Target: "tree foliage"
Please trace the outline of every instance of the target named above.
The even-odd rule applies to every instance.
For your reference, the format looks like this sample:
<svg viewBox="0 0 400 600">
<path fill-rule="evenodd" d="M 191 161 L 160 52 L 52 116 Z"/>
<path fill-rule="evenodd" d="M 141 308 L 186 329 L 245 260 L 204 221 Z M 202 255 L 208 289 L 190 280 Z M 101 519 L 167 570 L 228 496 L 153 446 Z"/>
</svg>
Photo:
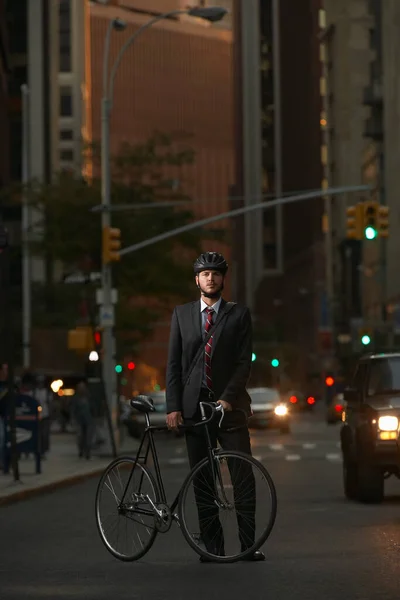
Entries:
<svg viewBox="0 0 400 600">
<path fill-rule="evenodd" d="M 194 162 L 194 155 L 185 138 L 155 133 L 147 142 L 135 145 L 124 144 L 112 161 L 112 207 L 130 205 L 128 210 L 116 210 L 111 213 L 112 226 L 121 229 L 122 247 L 133 244 L 189 223 L 196 219 L 190 199 L 184 191 L 188 183 L 181 178 L 184 167 Z M 193 293 L 192 259 L 201 251 L 201 243 L 206 239 L 223 239 L 223 231 L 216 229 L 207 230 L 199 228 L 123 257 L 113 268 L 113 279 L 119 293 L 117 323 L 122 330 L 134 332 L 139 337 L 148 334 L 155 320 L 174 303 L 189 299 Z M 102 203 L 98 146 L 89 149 L 93 160 L 93 176 L 90 182 L 71 173 L 60 172 L 49 185 L 31 183 L 28 195 L 34 212 L 45 220 L 40 234 L 32 239 L 33 252 L 47 258 L 53 263 L 58 260 L 63 266 L 64 273 L 79 270 L 85 272 L 101 270 L 101 213 L 91 210 Z M 39 304 L 42 308 L 42 318 L 51 323 L 51 308 L 59 321 L 63 314 L 67 315 L 67 326 L 71 326 L 71 309 L 64 311 L 62 296 L 71 304 L 71 292 L 63 294 L 61 285 L 56 283 L 57 292 L 52 298 L 52 307 L 47 306 L 44 298 Z M 153 208 L 154 202 L 182 202 L 182 206 Z M 133 209 L 138 204 L 145 204 L 146 208 Z M 80 293 L 77 289 L 77 302 Z"/>
</svg>

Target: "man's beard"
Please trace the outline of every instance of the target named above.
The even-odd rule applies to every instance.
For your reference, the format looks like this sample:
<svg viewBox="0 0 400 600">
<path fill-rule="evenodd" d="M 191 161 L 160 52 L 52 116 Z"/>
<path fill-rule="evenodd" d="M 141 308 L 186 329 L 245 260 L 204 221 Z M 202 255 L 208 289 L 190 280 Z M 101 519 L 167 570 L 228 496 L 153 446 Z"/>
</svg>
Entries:
<svg viewBox="0 0 400 600">
<path fill-rule="evenodd" d="M 221 295 L 222 292 L 224 288 L 224 283 L 222 282 L 218 290 L 215 291 L 211 293 L 204 291 L 202 287 L 198 283 L 198 287 L 204 297 L 211 299 L 218 299 Z"/>
</svg>

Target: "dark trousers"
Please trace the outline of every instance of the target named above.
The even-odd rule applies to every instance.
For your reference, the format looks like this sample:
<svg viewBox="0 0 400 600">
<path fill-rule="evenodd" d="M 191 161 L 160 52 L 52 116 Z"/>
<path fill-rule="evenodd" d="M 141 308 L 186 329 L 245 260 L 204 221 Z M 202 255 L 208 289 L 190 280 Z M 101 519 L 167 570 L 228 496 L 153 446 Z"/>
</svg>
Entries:
<svg viewBox="0 0 400 600">
<path fill-rule="evenodd" d="M 241 460 L 240 469 L 237 460 L 227 460 L 233 489 L 241 549 L 245 550 L 253 545 L 255 540 L 255 517 L 256 499 L 254 475 L 250 464 L 244 464 Z M 219 509 L 215 502 L 213 473 L 211 469 L 204 467 L 194 481 L 194 489 L 197 507 L 201 537 L 208 551 L 220 555 L 224 555 L 224 540 L 223 531 L 218 515 Z M 218 427 L 218 415 L 216 421 L 208 425 L 212 446 L 217 447 L 217 441 L 224 450 L 235 450 L 251 455 L 250 437 L 247 425 L 240 426 L 243 422 L 243 417 L 230 413 L 225 413 L 222 429 Z M 207 440 L 205 428 L 200 426 L 186 431 L 186 441 L 189 463 L 192 468 L 207 456 Z M 185 422 L 190 424 L 201 419 L 198 413 L 193 420 Z"/>
<path fill-rule="evenodd" d="M 90 458 L 92 442 L 93 434 L 93 425 L 90 421 L 82 420 L 77 422 L 77 436 L 79 455 L 80 457 L 85 456 L 86 458 Z"/>
</svg>

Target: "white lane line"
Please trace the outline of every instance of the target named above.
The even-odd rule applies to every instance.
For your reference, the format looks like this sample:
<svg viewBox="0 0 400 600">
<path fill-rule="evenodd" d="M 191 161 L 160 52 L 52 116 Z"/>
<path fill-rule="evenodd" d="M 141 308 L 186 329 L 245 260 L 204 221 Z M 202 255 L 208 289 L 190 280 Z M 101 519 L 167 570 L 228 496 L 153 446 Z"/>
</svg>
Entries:
<svg viewBox="0 0 400 600">
<path fill-rule="evenodd" d="M 306 443 L 302 444 L 303 448 L 306 449 L 313 449 L 317 446 L 316 445 L 315 443 Z"/>
<path fill-rule="evenodd" d="M 269 447 L 270 449 L 275 451 L 279 450 L 283 450 L 284 447 L 283 444 L 270 444 Z"/>
<path fill-rule="evenodd" d="M 288 454 L 290 455 L 286 455 L 285 458 L 288 461 L 296 461 L 301 459 L 301 456 L 297 454 Z"/>
<path fill-rule="evenodd" d="M 341 455 L 338 453 L 329 453 L 331 454 L 326 454 L 326 459 L 332 461 L 340 461 L 341 459 Z"/>
<path fill-rule="evenodd" d="M 182 464 L 186 463 L 186 459 L 182 457 L 183 458 L 176 457 L 178 458 L 170 458 L 168 461 L 169 464 L 174 465 Z"/>
</svg>

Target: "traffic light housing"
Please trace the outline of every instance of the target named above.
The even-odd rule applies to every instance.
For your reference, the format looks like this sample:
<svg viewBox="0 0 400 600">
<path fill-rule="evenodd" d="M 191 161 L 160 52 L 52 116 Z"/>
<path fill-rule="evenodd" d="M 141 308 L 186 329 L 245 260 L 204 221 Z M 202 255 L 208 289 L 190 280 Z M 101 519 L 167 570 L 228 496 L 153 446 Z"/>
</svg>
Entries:
<svg viewBox="0 0 400 600">
<path fill-rule="evenodd" d="M 360 240 L 363 238 L 364 220 L 364 208 L 362 203 L 359 203 L 354 206 L 350 206 L 346 208 L 346 237 L 349 239 Z"/>
<path fill-rule="evenodd" d="M 359 331 L 359 339 L 360 341 L 363 346 L 368 346 L 371 344 L 372 340 L 372 332 L 370 329 L 364 328 Z"/>
<path fill-rule="evenodd" d="M 364 202 L 364 214 L 363 235 L 364 239 L 371 240 L 375 240 L 378 236 L 378 215 L 379 205 L 376 201 Z"/>
<path fill-rule="evenodd" d="M 378 233 L 380 238 L 385 238 L 389 237 L 389 207 L 381 205 L 378 208 Z"/>
<path fill-rule="evenodd" d="M 103 228 L 102 245 L 102 254 L 103 264 L 109 264 L 120 260 L 121 237 L 121 230 L 116 228 L 106 227 Z"/>
</svg>

